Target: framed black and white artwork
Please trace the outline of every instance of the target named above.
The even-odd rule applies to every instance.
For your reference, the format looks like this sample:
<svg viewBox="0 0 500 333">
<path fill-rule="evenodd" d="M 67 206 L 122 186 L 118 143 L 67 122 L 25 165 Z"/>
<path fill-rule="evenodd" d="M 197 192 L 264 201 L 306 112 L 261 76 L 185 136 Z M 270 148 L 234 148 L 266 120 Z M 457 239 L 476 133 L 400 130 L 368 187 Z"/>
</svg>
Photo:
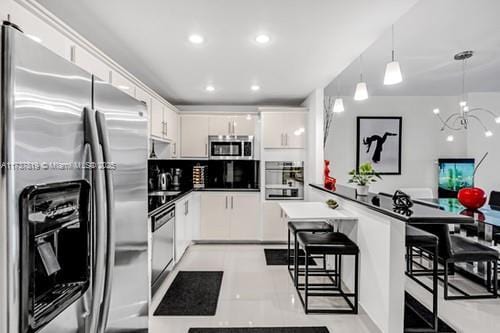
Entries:
<svg viewBox="0 0 500 333">
<path fill-rule="evenodd" d="M 356 171 L 361 164 L 368 162 L 372 164 L 376 172 L 383 175 L 401 175 L 401 153 L 402 131 L 402 117 L 357 117 L 357 152 Z"/>
</svg>

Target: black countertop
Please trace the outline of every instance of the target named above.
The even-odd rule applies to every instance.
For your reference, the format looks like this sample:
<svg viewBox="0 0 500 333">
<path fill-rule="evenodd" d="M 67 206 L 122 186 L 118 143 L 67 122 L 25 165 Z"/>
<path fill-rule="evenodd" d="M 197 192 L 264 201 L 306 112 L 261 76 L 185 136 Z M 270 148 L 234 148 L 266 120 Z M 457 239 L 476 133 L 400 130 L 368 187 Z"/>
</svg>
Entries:
<svg viewBox="0 0 500 333">
<path fill-rule="evenodd" d="M 179 190 L 180 193 L 176 195 L 162 196 L 154 196 L 148 195 L 148 217 L 157 213 L 158 212 L 171 205 L 193 191 L 206 192 L 260 192 L 260 189 L 256 188 L 207 188 L 201 189 L 185 188 Z"/>
<path fill-rule="evenodd" d="M 432 204 L 427 204 L 423 202 L 414 202 L 414 205 L 409 212 L 401 213 L 395 211 L 391 195 L 370 193 L 368 196 L 357 196 L 354 188 L 337 184 L 335 190 L 328 190 L 321 185 L 309 184 L 313 188 L 335 195 L 347 200 L 355 202 L 375 211 L 396 219 L 413 224 L 422 224 L 437 223 L 454 224 L 473 223 L 474 219 L 468 216 L 447 212 Z"/>
</svg>

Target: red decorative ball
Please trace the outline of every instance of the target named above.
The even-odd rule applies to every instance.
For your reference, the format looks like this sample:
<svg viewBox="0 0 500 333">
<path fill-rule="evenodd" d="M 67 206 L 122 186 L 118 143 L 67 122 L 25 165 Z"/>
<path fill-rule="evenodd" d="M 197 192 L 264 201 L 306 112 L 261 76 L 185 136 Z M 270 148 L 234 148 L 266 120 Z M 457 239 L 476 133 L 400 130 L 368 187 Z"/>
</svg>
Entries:
<svg viewBox="0 0 500 333">
<path fill-rule="evenodd" d="M 459 202 L 465 207 L 471 209 L 477 209 L 481 207 L 486 203 L 487 197 L 485 191 L 480 188 L 473 187 L 471 188 L 464 188 L 459 191 L 457 197 Z"/>
</svg>

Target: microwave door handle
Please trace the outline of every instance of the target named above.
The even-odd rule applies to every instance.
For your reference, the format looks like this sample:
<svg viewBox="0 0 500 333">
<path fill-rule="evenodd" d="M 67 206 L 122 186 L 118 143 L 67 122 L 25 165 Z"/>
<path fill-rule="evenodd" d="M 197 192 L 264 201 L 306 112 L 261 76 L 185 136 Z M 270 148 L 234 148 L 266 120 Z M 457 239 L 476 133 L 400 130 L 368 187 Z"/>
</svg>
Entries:
<svg viewBox="0 0 500 333">
<path fill-rule="evenodd" d="M 98 134 L 102 149 L 103 156 L 106 191 L 106 200 L 107 214 L 106 253 L 106 264 L 103 300 L 101 307 L 101 311 L 99 323 L 99 331 L 104 332 L 108 319 L 111 297 L 113 272 L 115 261 L 115 240 L 114 211 L 114 191 L 111 164 L 111 156 L 108 132 L 104 113 L 96 110 L 96 119 Z"/>
<path fill-rule="evenodd" d="M 93 181 L 95 218 L 94 223 L 95 251 L 92 262 L 92 295 L 90 307 L 90 313 L 87 318 L 88 322 L 88 333 L 97 333 L 100 314 L 100 307 L 104 291 L 105 268 L 106 226 L 105 195 L 105 176 L 103 170 L 96 167 L 93 171 Z M 85 143 L 89 145 L 92 160 L 98 165 L 102 165 L 103 159 L 100 148 L 95 115 L 95 110 L 86 107 L 83 112 L 84 118 L 84 137 Z"/>
</svg>

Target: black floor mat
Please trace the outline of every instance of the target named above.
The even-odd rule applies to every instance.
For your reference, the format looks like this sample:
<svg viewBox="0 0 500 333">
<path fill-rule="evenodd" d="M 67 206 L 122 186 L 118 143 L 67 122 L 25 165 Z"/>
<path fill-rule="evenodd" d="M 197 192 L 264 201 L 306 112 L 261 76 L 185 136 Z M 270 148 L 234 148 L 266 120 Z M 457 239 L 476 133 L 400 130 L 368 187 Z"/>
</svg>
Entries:
<svg viewBox="0 0 500 333">
<path fill-rule="evenodd" d="M 328 327 L 267 327 L 235 328 L 227 328 L 190 328 L 188 333 L 329 333 Z"/>
<path fill-rule="evenodd" d="M 266 265 L 287 265 L 288 263 L 287 255 L 288 249 L 264 249 L 266 261 Z M 298 261 L 299 265 L 305 265 L 305 261 L 304 258 L 305 254 L 303 250 L 299 250 L 299 259 Z M 315 266 L 316 264 L 313 258 L 309 257 L 308 262 L 310 266 Z M 293 250 L 291 251 L 292 255 L 293 255 Z M 293 263 L 293 258 L 292 261 Z"/>
<path fill-rule="evenodd" d="M 154 313 L 155 316 L 214 316 L 216 313 L 217 306 L 223 275 L 223 271 L 179 271 L 177 275 Z"/>
<path fill-rule="evenodd" d="M 407 293 L 405 295 L 405 311 L 404 328 L 431 328 L 427 322 L 432 322 L 432 312 L 426 308 L 426 307 L 413 297 Z M 439 320 L 439 328 L 438 333 L 456 333 L 456 331 L 440 319 Z"/>
</svg>

